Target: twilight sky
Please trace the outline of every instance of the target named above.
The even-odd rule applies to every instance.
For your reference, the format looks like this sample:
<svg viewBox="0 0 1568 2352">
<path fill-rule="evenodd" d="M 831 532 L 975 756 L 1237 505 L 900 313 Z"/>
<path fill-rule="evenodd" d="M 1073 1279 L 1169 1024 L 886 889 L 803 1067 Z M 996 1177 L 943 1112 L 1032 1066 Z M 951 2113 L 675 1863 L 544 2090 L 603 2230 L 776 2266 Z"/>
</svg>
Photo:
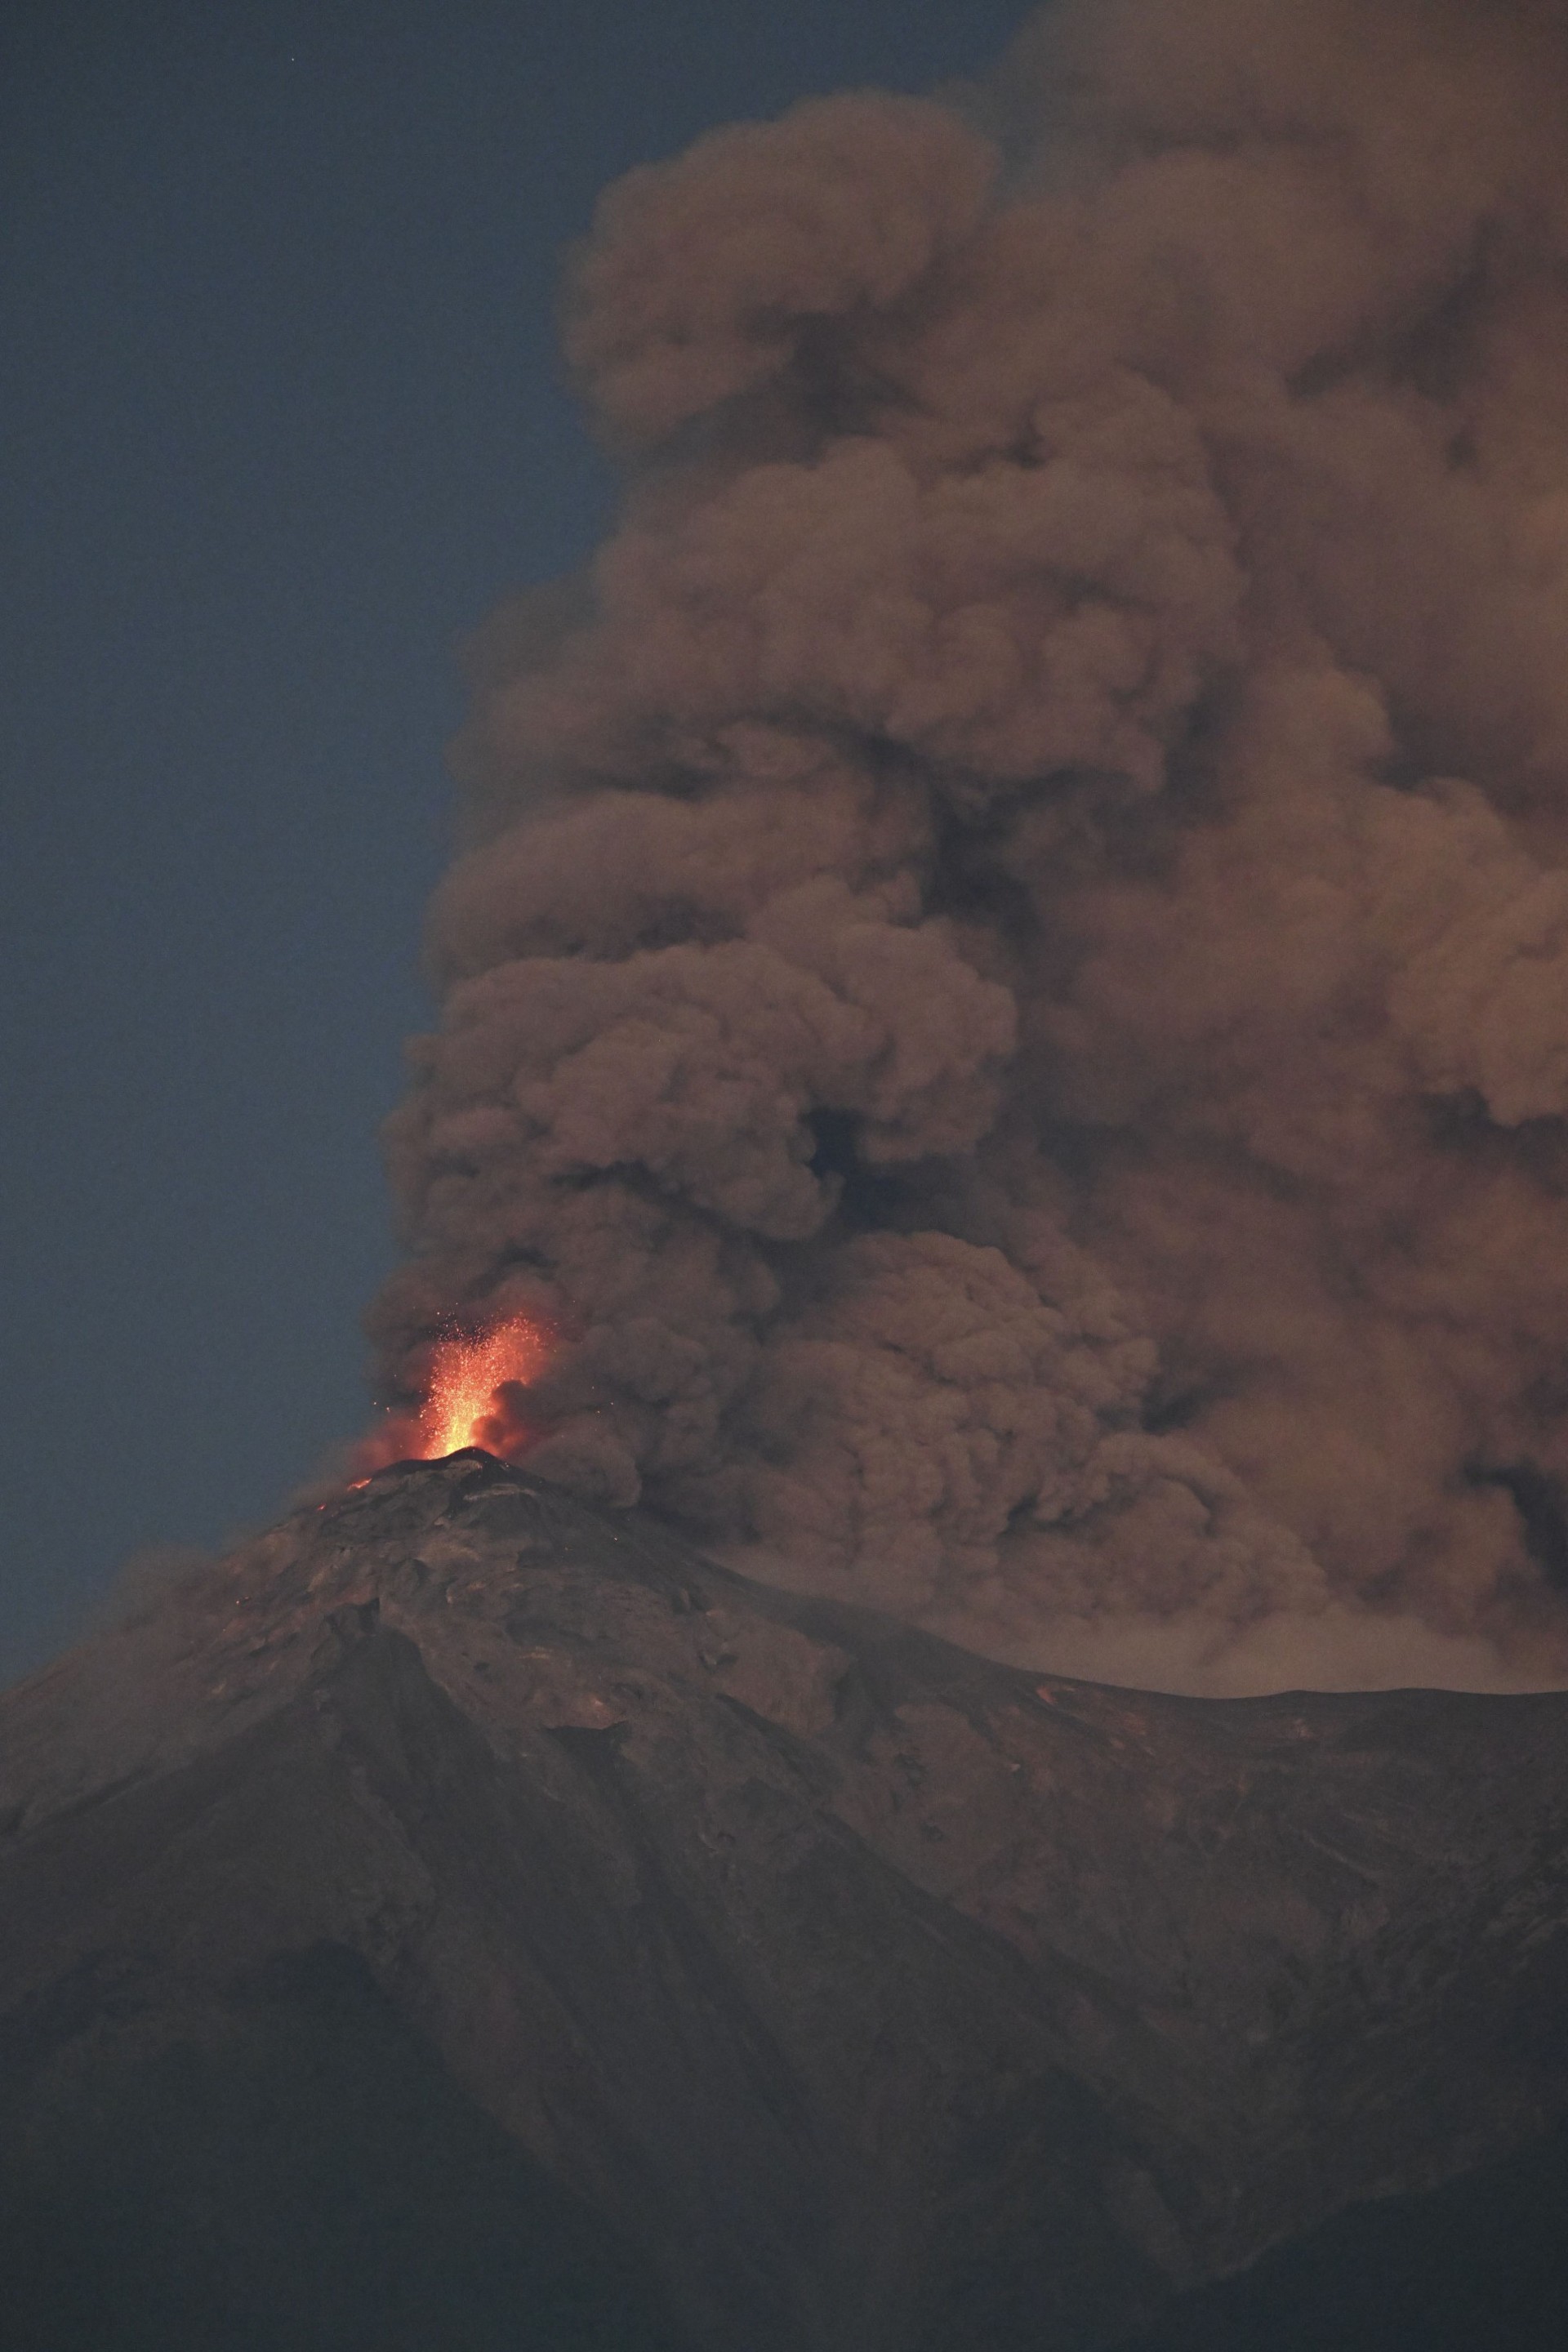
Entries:
<svg viewBox="0 0 1568 2352">
<path fill-rule="evenodd" d="M 420 906 L 443 861 L 447 812 L 440 751 L 458 715 L 454 646 L 503 591 L 577 563 L 604 526 L 609 483 L 557 379 L 552 318 L 558 257 L 607 180 L 726 120 L 772 115 L 806 94 L 868 84 L 919 90 L 994 57 L 1027 10 L 1014 0 L 796 0 L 752 9 L 710 0 L 583 0 L 570 11 L 495 0 L 14 0 L 0 35 L 0 535 L 8 551 L 0 627 L 5 990 L 0 1223 L 5 1244 L 0 1460 L 0 1680 L 24 1673 L 74 1633 L 128 1552 L 151 1544 L 206 1544 L 271 1516 L 327 1447 L 363 1422 L 361 1309 L 391 1259 L 374 1129 L 400 1091 L 399 1040 L 427 1017 L 416 967 Z"/>
</svg>

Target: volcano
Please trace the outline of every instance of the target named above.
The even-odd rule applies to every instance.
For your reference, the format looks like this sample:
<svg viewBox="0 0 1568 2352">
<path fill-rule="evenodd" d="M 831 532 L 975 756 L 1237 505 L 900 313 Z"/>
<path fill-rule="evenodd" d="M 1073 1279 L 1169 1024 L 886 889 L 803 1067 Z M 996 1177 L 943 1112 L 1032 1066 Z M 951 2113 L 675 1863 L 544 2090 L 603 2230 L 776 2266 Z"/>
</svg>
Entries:
<svg viewBox="0 0 1568 2352">
<path fill-rule="evenodd" d="M 1040 1677 L 982 1660 L 876 1613 L 766 1589 L 703 1559 L 650 1517 L 594 1508 L 476 1450 L 394 1467 L 205 1569 L 7 1696 L 0 1708 L 0 2168 L 8 2237 L 0 2340 L 16 2351 L 443 2347 L 460 2352 L 1057 2352 L 1104 2345 L 1542 2346 L 1557 2341 L 1568 2013 L 1568 1698 L 1412 1692 L 1197 1701 Z"/>
</svg>

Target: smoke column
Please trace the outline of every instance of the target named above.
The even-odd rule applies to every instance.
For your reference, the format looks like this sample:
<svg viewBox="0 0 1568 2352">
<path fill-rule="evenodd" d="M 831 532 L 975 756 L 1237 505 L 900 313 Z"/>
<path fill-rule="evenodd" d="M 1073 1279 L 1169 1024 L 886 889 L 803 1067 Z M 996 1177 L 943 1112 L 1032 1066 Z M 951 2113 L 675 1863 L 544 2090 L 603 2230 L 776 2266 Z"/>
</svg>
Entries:
<svg viewBox="0 0 1568 2352">
<path fill-rule="evenodd" d="M 525 1401 L 537 1470 L 614 1505 L 641 1499 L 756 1571 L 867 1601 L 1002 1657 L 1195 1691 L 1415 1681 L 1505 1686 L 1568 1677 L 1568 29 L 1554 0 L 1079 0 L 1030 26 L 996 79 L 942 103 L 852 94 L 720 133 L 610 189 L 569 274 L 567 358 L 628 475 L 623 519 L 584 580 L 501 611 L 475 646 L 473 713 L 455 754 L 468 829 L 429 919 L 444 1013 L 388 1139 L 411 1257 L 372 1313 L 390 1400 L 413 1394 L 450 1318 L 542 1313 L 560 1345 Z"/>
</svg>

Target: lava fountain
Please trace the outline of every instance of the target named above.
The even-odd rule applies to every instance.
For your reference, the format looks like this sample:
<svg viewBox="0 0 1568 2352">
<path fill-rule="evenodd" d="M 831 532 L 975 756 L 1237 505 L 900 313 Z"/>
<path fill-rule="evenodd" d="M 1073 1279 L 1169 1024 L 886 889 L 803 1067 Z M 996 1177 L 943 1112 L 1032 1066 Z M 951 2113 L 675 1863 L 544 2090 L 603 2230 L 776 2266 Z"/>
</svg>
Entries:
<svg viewBox="0 0 1568 2352">
<path fill-rule="evenodd" d="M 507 1458 L 521 1454 L 533 1434 L 525 1413 L 525 1391 L 546 1364 L 551 1349 L 550 1333 L 539 1320 L 519 1313 L 477 1331 L 448 1330 L 431 1348 L 423 1402 L 408 1413 L 399 1412 L 360 1449 L 359 1468 L 369 1471 L 398 1459 L 437 1459 L 471 1445 Z"/>
<path fill-rule="evenodd" d="M 518 1398 L 511 1392 L 525 1386 L 543 1367 L 547 1351 L 544 1334 L 538 1324 L 519 1315 L 476 1336 L 456 1335 L 437 1343 L 434 1354 L 429 1389 L 421 1419 L 422 1450 L 434 1459 L 472 1444 L 498 1453 L 512 1451 L 527 1435 L 517 1412 Z"/>
</svg>

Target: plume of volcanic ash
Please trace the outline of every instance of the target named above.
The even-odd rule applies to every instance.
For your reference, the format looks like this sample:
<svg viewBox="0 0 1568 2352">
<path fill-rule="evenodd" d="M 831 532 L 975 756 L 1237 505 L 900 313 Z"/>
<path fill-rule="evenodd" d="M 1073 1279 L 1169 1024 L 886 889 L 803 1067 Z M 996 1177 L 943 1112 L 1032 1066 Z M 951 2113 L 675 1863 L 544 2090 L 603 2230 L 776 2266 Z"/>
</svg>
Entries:
<svg viewBox="0 0 1568 2352">
<path fill-rule="evenodd" d="M 503 611 L 477 647 L 475 710 L 457 751 L 470 830 L 430 919 L 445 1019 L 390 1129 L 390 1164 L 413 1255 L 373 1313 L 391 1395 L 412 1393 L 441 1329 L 537 1312 L 559 1343 L 524 1400 L 531 1465 L 588 1496 L 648 1504 L 776 1574 L 868 1600 L 997 1654 L 1176 1687 L 1564 1678 L 1568 1392 L 1568 30 L 1553 0 L 1080 0 L 1027 29 L 998 80 L 953 105 L 849 95 L 718 134 L 610 189 L 570 276 L 566 352 L 629 474 L 623 520 L 583 584 Z"/>
</svg>

